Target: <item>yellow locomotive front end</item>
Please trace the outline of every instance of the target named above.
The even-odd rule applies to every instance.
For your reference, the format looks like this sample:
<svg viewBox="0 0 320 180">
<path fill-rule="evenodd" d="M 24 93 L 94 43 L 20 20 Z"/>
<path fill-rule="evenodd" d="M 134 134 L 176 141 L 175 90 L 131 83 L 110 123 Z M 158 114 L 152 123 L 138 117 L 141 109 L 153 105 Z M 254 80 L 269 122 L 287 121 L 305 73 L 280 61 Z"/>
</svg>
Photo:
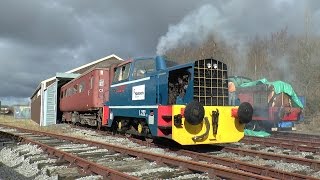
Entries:
<svg viewBox="0 0 320 180">
<path fill-rule="evenodd" d="M 222 62 L 212 59 L 196 60 L 193 68 L 193 73 L 192 77 L 188 83 L 188 86 L 192 84 L 192 88 L 188 88 L 189 93 L 187 92 L 184 98 L 189 103 L 181 103 L 179 106 L 176 102 L 172 107 L 172 139 L 182 145 L 209 144 L 228 143 L 237 142 L 244 137 L 244 130 L 245 124 L 250 122 L 252 118 L 253 110 L 252 106 L 248 103 L 244 102 L 238 106 L 229 106 L 228 101 L 228 85 L 227 66 Z"/>
<path fill-rule="evenodd" d="M 251 120 L 250 114 L 253 111 L 251 105 L 248 103 L 243 103 L 240 107 L 234 106 L 205 106 L 201 107 L 201 104 L 199 104 L 194 101 L 186 106 L 184 105 L 174 105 L 173 108 L 172 135 L 172 139 L 182 145 L 207 144 L 229 143 L 236 142 L 240 141 L 244 136 L 244 128 L 245 124 Z M 203 119 L 201 115 L 200 115 L 203 111 Z"/>
</svg>

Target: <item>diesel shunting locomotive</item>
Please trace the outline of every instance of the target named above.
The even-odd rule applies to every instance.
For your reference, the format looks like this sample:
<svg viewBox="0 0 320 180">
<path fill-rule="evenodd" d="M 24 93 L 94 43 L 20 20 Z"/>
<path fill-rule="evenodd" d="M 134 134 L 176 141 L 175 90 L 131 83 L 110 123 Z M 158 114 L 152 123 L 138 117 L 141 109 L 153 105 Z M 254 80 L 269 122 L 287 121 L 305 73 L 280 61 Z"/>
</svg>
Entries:
<svg viewBox="0 0 320 180">
<path fill-rule="evenodd" d="M 212 58 L 193 61 L 179 66 L 162 56 L 155 57 L 131 59 L 119 64 L 104 68 L 93 69 L 61 87 L 60 109 L 63 113 L 63 120 L 75 123 L 87 124 L 92 126 L 105 127 L 115 131 L 149 137 L 166 138 L 171 139 L 183 145 L 226 143 L 236 142 L 244 137 L 244 126 L 252 120 L 253 109 L 250 103 L 244 102 L 237 106 L 228 106 L 228 85 L 227 64 Z"/>
</svg>

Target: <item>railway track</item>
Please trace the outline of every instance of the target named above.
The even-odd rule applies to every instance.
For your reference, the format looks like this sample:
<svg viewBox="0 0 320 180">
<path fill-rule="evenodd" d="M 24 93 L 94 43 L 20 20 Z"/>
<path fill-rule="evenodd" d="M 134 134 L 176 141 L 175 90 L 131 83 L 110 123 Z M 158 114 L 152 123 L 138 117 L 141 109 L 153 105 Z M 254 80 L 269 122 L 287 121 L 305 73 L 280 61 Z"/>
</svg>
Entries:
<svg viewBox="0 0 320 180">
<path fill-rule="evenodd" d="M 197 162 L 193 160 L 162 155 L 132 148 L 118 146 L 110 144 L 56 134 L 7 126 L 6 128 L 15 128 L 15 130 L 9 130 L 8 133 L 18 137 L 22 142 L 36 144 L 51 155 L 67 161 L 71 164 L 80 167 L 84 174 L 90 173 L 97 174 L 109 179 L 138 179 L 136 178 L 148 179 L 161 178 L 159 171 L 150 171 L 146 174 L 141 172 L 141 167 L 145 167 L 148 169 L 170 169 L 164 175 L 166 178 L 181 177 L 181 176 L 190 177 L 202 176 L 204 178 L 219 178 L 242 179 L 274 179 L 269 176 L 256 174 L 213 164 Z M 121 166 L 121 164 L 126 164 L 126 166 Z M 146 166 L 151 164 L 152 166 L 148 167 Z M 200 175 L 195 173 L 203 173 Z M 111 169 L 107 167 L 113 167 Z"/>
<path fill-rule="evenodd" d="M 41 134 L 33 132 L 21 131 L 13 131 L 17 129 L 0 129 L 1 133 L 7 136 L 11 136 L 18 141 L 27 144 L 31 144 L 36 145 L 46 152 L 50 157 L 54 157 L 58 158 L 58 161 L 53 161 L 49 162 L 46 160 L 46 164 L 64 164 L 71 168 L 67 169 L 71 175 L 72 173 L 70 169 L 76 167 L 80 169 L 73 178 L 78 178 L 83 177 L 87 175 L 94 174 L 103 175 L 107 176 L 112 179 L 138 179 L 127 175 L 99 165 L 100 164 L 93 163 L 73 153 L 79 153 L 91 150 L 89 148 L 85 149 L 85 145 L 81 147 L 81 145 L 78 146 L 69 142 Z M 30 156 L 29 152 L 25 152 L 23 150 L 18 153 L 20 154 Z M 39 160 L 41 161 L 44 160 L 43 157 Z M 38 161 L 36 158 L 35 161 Z M 70 149 L 72 153 L 70 153 Z M 65 147 L 62 146 L 65 145 Z"/>
<path fill-rule="evenodd" d="M 320 143 L 320 135 L 306 134 L 291 132 L 285 132 L 281 131 L 279 132 L 274 132 L 272 133 L 272 137 L 279 138 L 293 139 L 305 141 L 311 142 Z"/>
<path fill-rule="evenodd" d="M 271 147 L 271 146 L 275 146 L 296 151 L 311 152 L 320 154 L 320 142 L 316 142 L 312 141 L 295 139 L 291 137 L 286 138 L 282 137 L 268 137 L 264 138 L 254 137 L 245 137 L 241 142 L 248 144 L 258 144 Z"/>
<path fill-rule="evenodd" d="M 216 156 L 217 152 L 215 151 L 210 151 L 210 146 L 204 146 L 201 153 L 197 152 L 197 150 L 191 147 L 191 150 L 179 149 L 173 148 L 172 151 L 178 154 L 190 157 L 194 160 L 199 161 L 203 161 L 217 164 L 232 168 L 241 170 L 247 172 L 266 176 L 279 179 L 319 179 L 317 178 L 306 175 L 278 170 L 274 168 L 266 166 L 261 166 L 241 161 L 242 160 L 237 160 L 226 158 Z M 267 153 L 256 151 L 250 150 L 246 150 L 239 148 L 227 147 L 223 147 L 221 152 L 233 153 L 238 154 L 244 156 L 258 157 L 265 160 L 272 160 L 282 162 L 292 163 L 296 163 L 302 165 L 310 166 L 312 168 L 316 171 L 320 170 L 320 161 L 306 159 L 283 155 L 279 155 L 272 153 Z M 150 143 L 143 141 L 134 139 L 134 141 L 139 143 L 142 145 L 146 145 L 150 146 Z M 152 146 L 166 148 L 166 145 L 152 144 Z"/>
<path fill-rule="evenodd" d="M 246 156 L 259 157 L 263 159 L 279 161 L 290 163 L 295 163 L 303 165 L 309 166 L 315 170 L 318 171 L 320 170 L 320 161 L 316 160 L 308 159 L 304 158 L 300 158 L 287 155 L 281 155 L 273 153 L 261 152 L 260 151 L 243 149 L 230 147 L 226 147 L 222 150 L 226 152 L 238 154 Z"/>
<path fill-rule="evenodd" d="M 181 148 L 168 148 L 168 144 L 162 145 L 158 143 L 156 144 L 134 138 L 131 139 L 131 140 L 143 146 L 160 147 L 184 156 L 192 157 L 193 160 L 198 161 L 202 161 L 216 164 L 256 174 L 275 178 L 280 179 L 317 179 L 313 177 L 300 174 L 287 172 L 264 166 L 260 166 L 244 162 L 238 160 L 234 160 L 226 158 L 223 158 L 212 155 L 210 153 L 203 153 L 195 152 L 195 149 L 190 150 L 186 150 Z M 228 147 L 224 147 L 223 151 L 231 153 L 234 153 L 249 156 L 257 156 L 266 159 L 284 162 L 292 163 L 296 163 L 311 166 L 309 167 L 318 170 L 319 162 L 317 161 L 289 156 L 283 156 L 272 153 L 266 153 L 255 151 L 245 150 L 236 148 Z M 106 132 L 96 131 L 107 136 L 111 133 Z M 212 146 L 204 146 L 203 149 L 212 149 Z M 117 135 L 115 136 L 124 137 L 121 135 Z M 178 145 L 173 145 L 174 147 Z"/>
</svg>

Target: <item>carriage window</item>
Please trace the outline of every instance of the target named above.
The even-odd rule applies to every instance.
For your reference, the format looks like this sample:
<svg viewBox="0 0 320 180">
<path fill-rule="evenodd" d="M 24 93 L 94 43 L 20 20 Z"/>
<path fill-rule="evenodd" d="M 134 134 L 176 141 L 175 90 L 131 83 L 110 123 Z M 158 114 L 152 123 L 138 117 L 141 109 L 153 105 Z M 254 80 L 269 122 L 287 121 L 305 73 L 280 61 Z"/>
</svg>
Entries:
<svg viewBox="0 0 320 180">
<path fill-rule="evenodd" d="M 78 91 L 78 84 L 75 84 L 73 89 L 74 93 L 73 94 L 77 93 Z"/>
<path fill-rule="evenodd" d="M 70 92 L 70 88 L 68 88 L 66 92 L 66 96 L 69 97 L 71 95 Z"/>
<path fill-rule="evenodd" d="M 114 83 L 119 82 L 125 80 L 127 80 L 129 76 L 130 68 L 130 63 L 127 64 L 117 68 L 115 73 L 113 81 Z"/>
<path fill-rule="evenodd" d="M 155 60 L 153 59 L 149 59 L 145 60 L 137 60 L 135 63 L 133 74 L 133 78 L 135 79 L 139 79 L 145 77 L 146 77 L 147 72 L 148 73 L 156 71 L 155 70 Z"/>
<path fill-rule="evenodd" d="M 84 92 L 85 84 L 86 83 L 82 82 L 79 84 L 79 93 Z"/>
</svg>

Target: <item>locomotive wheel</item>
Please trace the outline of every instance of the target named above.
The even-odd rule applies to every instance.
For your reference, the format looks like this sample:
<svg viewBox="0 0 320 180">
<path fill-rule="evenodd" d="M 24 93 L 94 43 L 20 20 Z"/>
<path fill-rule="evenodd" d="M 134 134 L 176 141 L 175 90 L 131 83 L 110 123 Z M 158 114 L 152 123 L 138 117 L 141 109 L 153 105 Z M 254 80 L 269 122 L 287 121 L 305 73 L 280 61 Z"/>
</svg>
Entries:
<svg viewBox="0 0 320 180">
<path fill-rule="evenodd" d="M 143 125 L 140 123 L 139 122 L 137 129 L 137 130 L 140 135 L 143 131 Z"/>
<path fill-rule="evenodd" d="M 117 130 L 121 132 L 126 132 L 128 129 L 128 120 L 124 119 L 123 119 L 121 120 L 120 120 L 117 122 L 118 126 L 117 125 Z"/>
<path fill-rule="evenodd" d="M 122 122 L 120 120 L 118 123 L 118 130 L 121 130 L 122 128 Z"/>
</svg>

